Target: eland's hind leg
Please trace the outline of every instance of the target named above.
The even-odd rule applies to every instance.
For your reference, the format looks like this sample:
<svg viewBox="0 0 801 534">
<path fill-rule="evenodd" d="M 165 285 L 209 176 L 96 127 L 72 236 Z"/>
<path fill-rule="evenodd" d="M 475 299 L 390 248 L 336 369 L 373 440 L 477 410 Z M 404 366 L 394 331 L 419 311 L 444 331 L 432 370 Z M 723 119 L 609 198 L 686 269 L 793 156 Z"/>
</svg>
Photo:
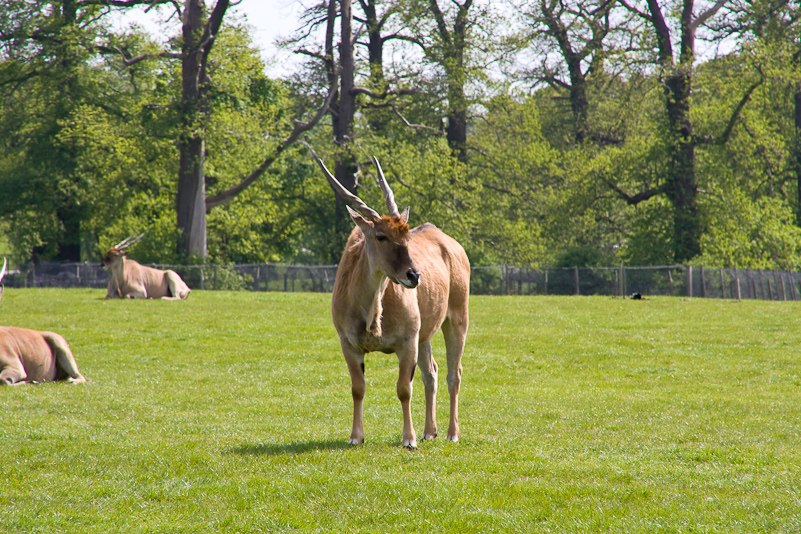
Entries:
<svg viewBox="0 0 801 534">
<path fill-rule="evenodd" d="M 450 415 L 447 439 L 451 441 L 458 441 L 460 436 L 458 420 L 458 400 L 461 382 L 462 370 L 461 360 L 463 353 L 468 324 L 467 315 L 459 318 L 449 318 L 443 323 L 442 328 L 446 346 L 447 360 L 447 381 L 450 400 Z"/>
<path fill-rule="evenodd" d="M 433 439 L 437 436 L 436 413 L 436 400 L 438 369 L 437 364 L 433 357 L 431 343 L 429 340 L 418 344 L 418 366 L 421 371 L 422 379 L 425 389 L 425 400 L 426 412 L 424 432 L 422 436 L 422 440 Z"/>
<path fill-rule="evenodd" d="M 5 357 L 0 364 L 0 386 L 5 385 L 17 385 L 24 384 L 27 377 L 27 374 L 21 362 L 18 358 L 14 357 L 6 360 Z"/>
<path fill-rule="evenodd" d="M 79 371 L 73 355 L 67 343 L 63 337 L 58 334 L 44 331 L 43 336 L 56 359 L 57 364 L 64 372 L 68 376 L 68 380 L 73 383 L 83 383 L 87 381 Z"/>
</svg>

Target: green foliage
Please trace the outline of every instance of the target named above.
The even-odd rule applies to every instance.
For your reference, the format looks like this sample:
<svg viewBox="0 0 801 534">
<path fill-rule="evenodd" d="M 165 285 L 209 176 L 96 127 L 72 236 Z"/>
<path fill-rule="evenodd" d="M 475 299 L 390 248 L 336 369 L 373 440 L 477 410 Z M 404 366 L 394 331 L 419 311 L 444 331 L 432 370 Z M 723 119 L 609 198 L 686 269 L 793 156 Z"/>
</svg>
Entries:
<svg viewBox="0 0 801 534">
<path fill-rule="evenodd" d="M 196 291 L 182 302 L 104 300 L 100 290 L 6 290 L 0 308 L 0 323 L 57 331 L 65 336 L 88 383 L 76 386 L 62 383 L 0 389 L 5 409 L 0 434 L 5 453 L 0 457 L 0 530 L 7 532 L 285 532 L 300 531 L 397 532 L 423 528 L 446 532 L 651 532 L 655 530 L 759 533 L 799 531 L 797 496 L 801 491 L 798 457 L 801 317 L 799 302 L 657 299 L 473 297 L 460 396 L 461 442 L 453 444 L 440 437 L 411 452 L 400 447 L 402 419 L 396 394 L 397 358 L 374 352 L 366 358 L 365 445 L 347 446 L 351 417 L 350 380 L 330 321 L 330 295 Z M 439 425 L 446 424 L 448 411 L 444 346 L 438 334 L 432 346 L 440 364 L 438 406 Z M 417 373 L 412 402 L 413 421 L 419 432 L 423 423 L 423 386 Z"/>
<path fill-rule="evenodd" d="M 432 222 L 464 244 L 473 265 L 509 264 L 523 267 L 600 261 L 633 264 L 673 264 L 676 206 L 666 193 L 673 186 L 664 87 L 660 75 L 644 67 L 642 50 L 653 50 L 654 37 L 646 27 L 622 24 L 586 60 L 586 140 L 578 146 L 569 88 L 555 79 L 567 72 L 556 56 L 533 58 L 508 47 L 533 43 L 540 28 L 522 26 L 492 6 L 471 7 L 465 21 L 466 48 L 445 41 L 432 17 L 429 4 L 418 1 L 379 3 L 387 11 L 384 35 L 413 35 L 417 41 L 385 41 L 383 78 L 372 79 L 360 48 L 356 55 L 357 84 L 387 94 L 383 99 L 360 95 L 352 139 L 342 146 L 332 146 L 329 117 L 303 137 L 321 157 L 347 157 L 359 167 L 358 194 L 382 212 L 383 198 L 375 183 L 370 157 L 378 156 L 401 204 L 411 205 L 413 224 Z M 160 54 L 164 46 L 140 30 L 108 30 L 106 7 L 69 2 L 5 2 L 0 18 L 0 221 L 17 261 L 31 258 L 96 260 L 110 246 L 131 235 L 146 234 L 135 250 L 138 260 L 165 264 L 199 260 L 178 253 L 175 202 L 179 159 L 177 142 L 188 126 L 182 123 L 180 62 Z M 737 16 L 751 33 L 714 60 L 699 60 L 694 70 L 692 105 L 703 256 L 692 261 L 708 266 L 795 268 L 801 263 L 796 227 L 801 207 L 798 203 L 798 146 L 793 118 L 799 81 L 797 7 L 758 3 Z M 207 124 L 205 124 L 207 195 L 220 194 L 247 177 L 292 130 L 294 118 L 308 118 L 327 90 L 319 63 L 289 80 L 270 80 L 246 27 L 231 12 L 218 36 L 207 66 L 210 77 Z M 304 147 L 292 146 L 249 189 L 207 214 L 208 260 L 216 263 L 282 262 L 337 263 L 349 220 L 335 221 L 335 197 Z M 468 108 L 467 152 L 461 162 L 445 140 L 447 118 L 456 108 Z M 548 86 L 530 86 L 521 72 L 546 74 Z M 454 29 L 457 5 L 443 3 L 446 24 Z M 516 72 L 487 69 L 488 64 L 517 69 L 514 60 L 531 63 Z M 569 30 L 580 47 L 582 17 Z M 543 19 L 527 7 L 523 25 Z M 129 58 L 150 54 L 146 60 L 124 64 L 120 52 Z M 179 49 L 178 25 L 167 47 Z"/>
<path fill-rule="evenodd" d="M 725 198 L 715 199 L 709 202 L 708 212 L 712 221 L 709 231 L 704 237 L 702 243 L 704 254 L 699 260 L 700 265 L 761 269 L 799 270 L 801 266 L 801 228 L 794 225 L 795 216 L 790 207 L 777 198 L 763 198 L 753 201 L 739 191 L 729 191 Z"/>
<path fill-rule="evenodd" d="M 596 248 L 587 246 L 570 248 L 558 256 L 554 265 L 557 267 L 600 267 L 614 265 L 615 261 L 614 255 Z"/>
</svg>

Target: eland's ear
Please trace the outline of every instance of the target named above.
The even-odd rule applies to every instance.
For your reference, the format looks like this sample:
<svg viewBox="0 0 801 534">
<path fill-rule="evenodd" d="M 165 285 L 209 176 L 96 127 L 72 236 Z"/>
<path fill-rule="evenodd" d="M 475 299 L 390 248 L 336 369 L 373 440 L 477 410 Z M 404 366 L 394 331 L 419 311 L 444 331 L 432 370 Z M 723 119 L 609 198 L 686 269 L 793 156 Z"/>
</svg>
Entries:
<svg viewBox="0 0 801 534">
<path fill-rule="evenodd" d="M 403 223 L 406 224 L 408 223 L 409 214 L 410 210 L 410 207 L 406 207 L 400 215 L 400 218 Z"/>
<path fill-rule="evenodd" d="M 366 234 L 372 231 L 374 227 L 373 223 L 364 218 L 363 216 L 348 206 L 346 207 L 352 219 L 357 226 Z"/>
</svg>

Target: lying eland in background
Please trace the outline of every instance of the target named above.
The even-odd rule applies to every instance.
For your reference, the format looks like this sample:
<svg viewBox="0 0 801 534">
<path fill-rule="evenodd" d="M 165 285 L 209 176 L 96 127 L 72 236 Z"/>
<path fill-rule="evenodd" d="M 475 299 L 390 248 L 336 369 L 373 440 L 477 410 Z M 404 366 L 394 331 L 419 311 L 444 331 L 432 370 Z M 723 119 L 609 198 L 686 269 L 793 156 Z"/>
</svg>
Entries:
<svg viewBox="0 0 801 534">
<path fill-rule="evenodd" d="M 73 383 L 87 382 L 79 371 L 70 348 L 62 336 L 52 332 L 44 332 L 21 328 L 0 326 L 0 385 L 15 385 L 62 380 L 66 379 Z M 4 264 L 0 273 L 0 282 L 6 273 L 7 263 L 4 257 Z M 0 300 L 4 287 L 0 284 Z"/>
<path fill-rule="evenodd" d="M 332 297 L 332 318 L 350 374 L 354 412 L 350 444 L 364 443 L 363 402 L 366 390 L 364 360 L 366 352 L 397 353 L 399 361 L 397 392 L 403 411 L 402 445 L 411 449 L 417 446 L 411 415 L 412 382 L 416 364 L 420 368 L 425 389 L 426 411 L 423 440 L 437 437 L 436 415 L 437 365 L 432 355 L 431 340 L 438 329 L 442 328 L 447 352 L 447 381 L 450 398 L 450 417 L 447 440 L 458 441 L 460 434 L 458 420 L 458 400 L 462 370 L 461 362 L 468 325 L 468 309 L 470 268 L 468 259 L 460 244 L 428 222 L 411 230 L 408 225 L 409 208 L 400 213 L 377 159 L 373 158 L 380 186 L 384 193 L 389 216 L 381 216 L 340 184 L 319 158 L 318 163 L 335 191 L 350 204 L 348 211 L 356 226 L 350 235 L 337 270 Z"/>
<path fill-rule="evenodd" d="M 126 258 L 128 248 L 140 240 L 144 234 L 135 238 L 131 236 L 110 249 L 102 260 L 102 267 L 111 271 L 111 277 L 107 291 L 106 298 L 146 298 L 172 300 L 186 299 L 191 291 L 178 274 L 171 270 L 161 270 L 141 265 L 137 262 Z"/>
</svg>

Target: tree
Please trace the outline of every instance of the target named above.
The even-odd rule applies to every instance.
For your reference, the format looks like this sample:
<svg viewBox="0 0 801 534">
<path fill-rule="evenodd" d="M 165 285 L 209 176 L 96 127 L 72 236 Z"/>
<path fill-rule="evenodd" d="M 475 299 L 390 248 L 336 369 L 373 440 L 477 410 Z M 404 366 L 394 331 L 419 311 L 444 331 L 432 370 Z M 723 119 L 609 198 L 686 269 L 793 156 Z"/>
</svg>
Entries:
<svg viewBox="0 0 801 534">
<path fill-rule="evenodd" d="M 591 140 L 601 145 L 622 142 L 619 134 L 596 131 L 590 125 L 590 94 L 592 84 L 602 85 L 608 82 L 605 73 L 612 57 L 618 61 L 617 72 L 626 62 L 623 54 L 632 46 L 623 34 L 629 31 L 631 20 L 618 10 L 614 1 L 603 1 L 596 4 L 582 1 L 565 3 L 554 0 L 542 0 L 538 7 L 524 13 L 524 19 L 531 28 L 528 38 L 541 64 L 528 69 L 528 75 L 535 83 L 546 84 L 558 93 L 566 92 L 571 108 L 574 143 L 580 144 L 587 140 Z M 550 50 L 558 49 L 559 61 L 554 61 Z"/>
<path fill-rule="evenodd" d="M 0 202 L 0 216 L 10 217 L 13 228 L 28 228 L 29 241 L 20 244 L 36 258 L 79 261 L 82 237 L 81 226 L 88 216 L 90 207 L 80 202 L 81 183 L 74 179 L 75 162 L 73 153 L 58 149 L 57 139 L 62 129 L 62 122 L 85 103 L 102 102 L 105 87 L 113 82 L 84 65 L 95 49 L 94 41 L 101 31 L 95 21 L 100 9 L 73 1 L 39 3 L 12 1 L 2 7 L 10 16 L 3 16 L 0 31 L 0 85 L 3 114 L 2 164 L 0 168 L 0 182 L 5 191 L 16 191 L 16 195 L 4 195 Z"/>
<path fill-rule="evenodd" d="M 652 195 L 665 193 L 673 208 L 673 232 L 672 243 L 675 262 L 685 262 L 702 253 L 700 243 L 703 227 L 698 208 L 698 184 L 696 172 L 696 147 L 699 141 L 695 134 L 691 114 L 693 71 L 696 58 L 696 36 L 699 29 L 725 6 L 728 0 L 719 0 L 696 15 L 694 0 L 682 0 L 678 14 L 678 39 L 667 21 L 658 0 L 647 0 L 647 12 L 628 5 L 630 10 L 650 24 L 656 43 L 657 64 L 663 79 L 667 125 L 665 133 L 669 162 L 666 179 L 663 185 L 650 191 Z M 678 54 L 674 49 L 674 38 L 679 46 Z"/>
<path fill-rule="evenodd" d="M 228 0 L 217 0 L 211 12 L 207 14 L 204 0 L 186 0 L 181 15 L 182 27 L 180 52 L 153 54 L 148 54 L 125 60 L 128 65 L 154 57 L 169 57 L 181 60 L 181 93 L 180 104 L 182 129 L 178 139 L 180 158 L 176 199 L 177 225 L 182 234 L 177 248 L 182 255 L 194 255 L 204 259 L 207 254 L 207 231 L 206 213 L 215 207 L 230 201 L 255 182 L 276 160 L 284 150 L 298 140 L 301 134 L 314 126 L 320 119 L 330 103 L 330 96 L 309 123 L 296 123 L 289 136 L 275 146 L 272 152 L 257 166 L 234 186 L 207 199 L 205 187 L 206 130 L 212 108 L 209 102 L 209 96 L 214 87 L 209 75 L 211 54 L 229 5 Z M 144 3 L 151 5 L 172 3 L 167 0 L 144 2 L 140 0 L 128 0 L 114 5 L 134 6 Z"/>
</svg>

